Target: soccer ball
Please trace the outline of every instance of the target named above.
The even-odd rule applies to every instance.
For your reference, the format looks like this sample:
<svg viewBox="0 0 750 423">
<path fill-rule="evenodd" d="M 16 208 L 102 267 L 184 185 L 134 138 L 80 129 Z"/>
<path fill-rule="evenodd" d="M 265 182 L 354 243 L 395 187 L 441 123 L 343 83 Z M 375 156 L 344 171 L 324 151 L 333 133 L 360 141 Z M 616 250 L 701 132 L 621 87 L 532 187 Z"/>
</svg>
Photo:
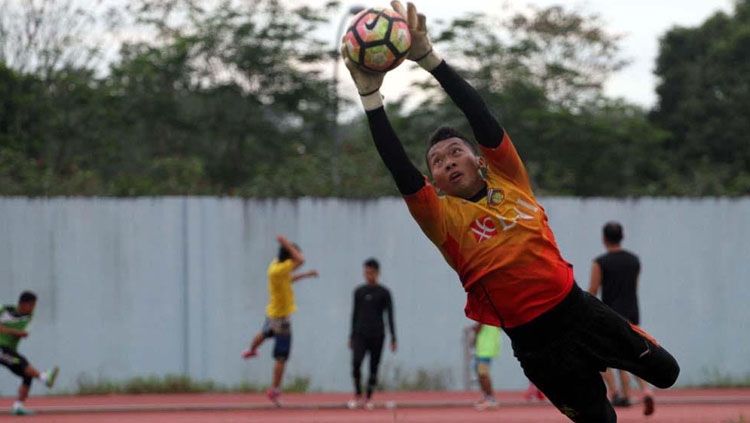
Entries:
<svg viewBox="0 0 750 423">
<path fill-rule="evenodd" d="M 375 72 L 386 72 L 392 70 L 404 61 L 411 45 L 411 38 L 408 25 L 401 15 L 391 9 L 377 8 L 370 8 L 361 12 L 354 17 L 344 37 L 345 50 L 349 59 L 363 69 Z"/>
</svg>

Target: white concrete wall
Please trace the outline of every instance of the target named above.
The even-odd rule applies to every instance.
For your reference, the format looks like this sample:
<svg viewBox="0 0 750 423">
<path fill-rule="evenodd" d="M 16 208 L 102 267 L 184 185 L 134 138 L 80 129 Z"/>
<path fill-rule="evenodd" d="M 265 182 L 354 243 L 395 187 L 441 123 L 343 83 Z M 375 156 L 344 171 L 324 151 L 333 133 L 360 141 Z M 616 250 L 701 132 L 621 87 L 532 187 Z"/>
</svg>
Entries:
<svg viewBox="0 0 750 423">
<path fill-rule="evenodd" d="M 375 255 L 383 265 L 382 278 L 394 295 L 400 348 L 397 354 L 385 353 L 383 369 L 390 378 L 397 368 L 410 375 L 420 368 L 451 375 L 451 388 L 461 388 L 461 329 L 470 322 L 463 317 L 464 294 L 456 277 L 415 225 L 399 198 L 364 201 L 306 199 L 298 200 L 248 200 L 205 198 L 84 199 L 44 199 L 2 198 L 0 206 L 0 301 L 12 304 L 23 289 L 34 289 L 41 297 L 29 339 L 22 341 L 20 349 L 38 367 L 61 364 L 61 388 L 73 389 L 80 375 L 118 379 L 147 374 L 187 373 L 196 378 L 231 384 L 247 381 L 264 385 L 270 378 L 270 345 L 264 347 L 258 360 L 244 363 L 238 355 L 262 324 L 266 297 L 265 268 L 276 252 L 275 234 L 285 233 L 303 248 L 309 266 L 321 271 L 321 279 L 304 281 L 296 287 L 299 310 L 293 319 L 294 341 L 288 375 L 310 376 L 314 389 L 343 390 L 350 389 L 348 335 L 352 288 L 361 281 L 361 262 Z M 599 230 L 605 221 L 615 219 L 625 224 L 625 246 L 640 254 L 643 266 L 640 295 L 643 326 L 661 340 L 682 363 L 681 384 L 701 382 L 713 371 L 738 377 L 750 374 L 750 341 L 744 329 L 750 324 L 750 291 L 745 286 L 750 280 L 750 200 L 709 199 L 705 200 L 652 199 L 632 200 L 542 198 L 564 256 L 575 265 L 577 279 L 586 286 L 591 259 L 602 251 Z M 524 388 L 524 378 L 505 338 L 502 353 L 493 370 L 499 388 Z M 0 395 L 14 392 L 18 381 L 8 372 L 0 369 Z"/>
</svg>

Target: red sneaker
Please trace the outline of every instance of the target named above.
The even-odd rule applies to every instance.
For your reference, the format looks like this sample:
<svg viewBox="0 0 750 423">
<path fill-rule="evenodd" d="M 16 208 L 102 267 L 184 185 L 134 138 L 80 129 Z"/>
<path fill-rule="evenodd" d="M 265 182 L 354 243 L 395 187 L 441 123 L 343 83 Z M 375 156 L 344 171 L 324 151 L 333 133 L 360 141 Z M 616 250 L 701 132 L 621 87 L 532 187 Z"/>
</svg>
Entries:
<svg viewBox="0 0 750 423">
<path fill-rule="evenodd" d="M 266 393 L 266 394 L 270 401 L 274 403 L 277 407 L 278 407 L 282 406 L 279 400 L 281 394 L 280 390 L 272 388 L 269 388 Z"/>
<path fill-rule="evenodd" d="M 648 394 L 644 396 L 643 401 L 643 414 L 646 416 L 652 415 L 655 411 L 655 402 L 653 396 Z"/>
</svg>

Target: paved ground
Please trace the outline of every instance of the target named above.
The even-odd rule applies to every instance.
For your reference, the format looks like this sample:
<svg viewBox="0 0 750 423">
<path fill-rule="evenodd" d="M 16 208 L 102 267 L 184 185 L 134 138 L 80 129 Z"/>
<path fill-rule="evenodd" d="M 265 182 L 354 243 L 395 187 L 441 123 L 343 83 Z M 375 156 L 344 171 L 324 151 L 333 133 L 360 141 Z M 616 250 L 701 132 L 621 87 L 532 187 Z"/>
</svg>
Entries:
<svg viewBox="0 0 750 423">
<path fill-rule="evenodd" d="M 221 422 L 296 423 L 474 423 L 492 422 L 515 423 L 560 423 L 568 421 L 546 402 L 524 402 L 520 392 L 503 392 L 499 394 L 500 406 L 497 410 L 479 412 L 470 407 L 477 394 L 462 392 L 435 393 L 427 392 L 383 393 L 378 396 L 378 407 L 375 411 L 349 410 L 344 407 L 349 394 L 321 393 L 286 395 L 283 399 L 283 407 L 277 408 L 269 404 L 263 395 L 251 394 L 202 394 L 66 397 L 40 397 L 29 399 L 28 406 L 39 412 L 36 416 L 24 418 L 23 422 L 66 423 L 86 423 L 90 422 L 115 423 L 146 422 L 217 423 Z M 750 422 L 750 389 L 726 390 L 670 390 L 657 393 L 657 413 L 649 418 L 642 416 L 639 404 L 627 409 L 618 409 L 619 423 L 729 423 Z M 12 416 L 0 414 L 0 421 L 20 421 Z M 0 407 L 10 406 L 12 398 L 1 398 Z"/>
</svg>

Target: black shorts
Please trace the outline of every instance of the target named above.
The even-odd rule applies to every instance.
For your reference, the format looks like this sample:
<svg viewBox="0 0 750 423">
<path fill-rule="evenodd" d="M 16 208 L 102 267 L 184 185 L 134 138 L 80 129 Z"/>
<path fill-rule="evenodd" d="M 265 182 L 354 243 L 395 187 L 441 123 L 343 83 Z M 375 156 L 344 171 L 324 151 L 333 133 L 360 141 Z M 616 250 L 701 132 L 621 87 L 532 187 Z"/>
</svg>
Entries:
<svg viewBox="0 0 750 423">
<path fill-rule="evenodd" d="M 273 351 L 273 359 L 285 361 L 289 359 L 291 348 L 291 321 L 287 318 L 273 318 L 267 317 L 263 325 L 262 331 L 264 338 L 274 338 L 275 343 Z"/>
<path fill-rule="evenodd" d="M 636 325 L 640 325 L 639 313 L 637 309 L 619 309 L 613 308 L 614 312 L 615 311 L 628 321 Z"/>
<path fill-rule="evenodd" d="M 616 415 L 606 395 L 606 390 L 600 372 L 608 368 L 618 368 L 632 373 L 660 388 L 669 387 L 675 382 L 679 373 L 679 367 L 675 359 L 650 336 L 637 326 L 630 323 L 596 298 L 584 292 L 576 284 L 569 295 L 557 306 L 527 324 L 505 330 L 511 339 L 514 352 L 526 375 L 550 400 L 562 412 L 575 422 L 607 423 L 616 421 Z"/>
<path fill-rule="evenodd" d="M 26 358 L 13 349 L 5 347 L 0 347 L 0 364 L 8 368 L 12 372 L 23 379 L 24 385 L 30 386 L 31 384 L 32 378 L 26 376 L 25 372 L 29 364 Z"/>
</svg>

